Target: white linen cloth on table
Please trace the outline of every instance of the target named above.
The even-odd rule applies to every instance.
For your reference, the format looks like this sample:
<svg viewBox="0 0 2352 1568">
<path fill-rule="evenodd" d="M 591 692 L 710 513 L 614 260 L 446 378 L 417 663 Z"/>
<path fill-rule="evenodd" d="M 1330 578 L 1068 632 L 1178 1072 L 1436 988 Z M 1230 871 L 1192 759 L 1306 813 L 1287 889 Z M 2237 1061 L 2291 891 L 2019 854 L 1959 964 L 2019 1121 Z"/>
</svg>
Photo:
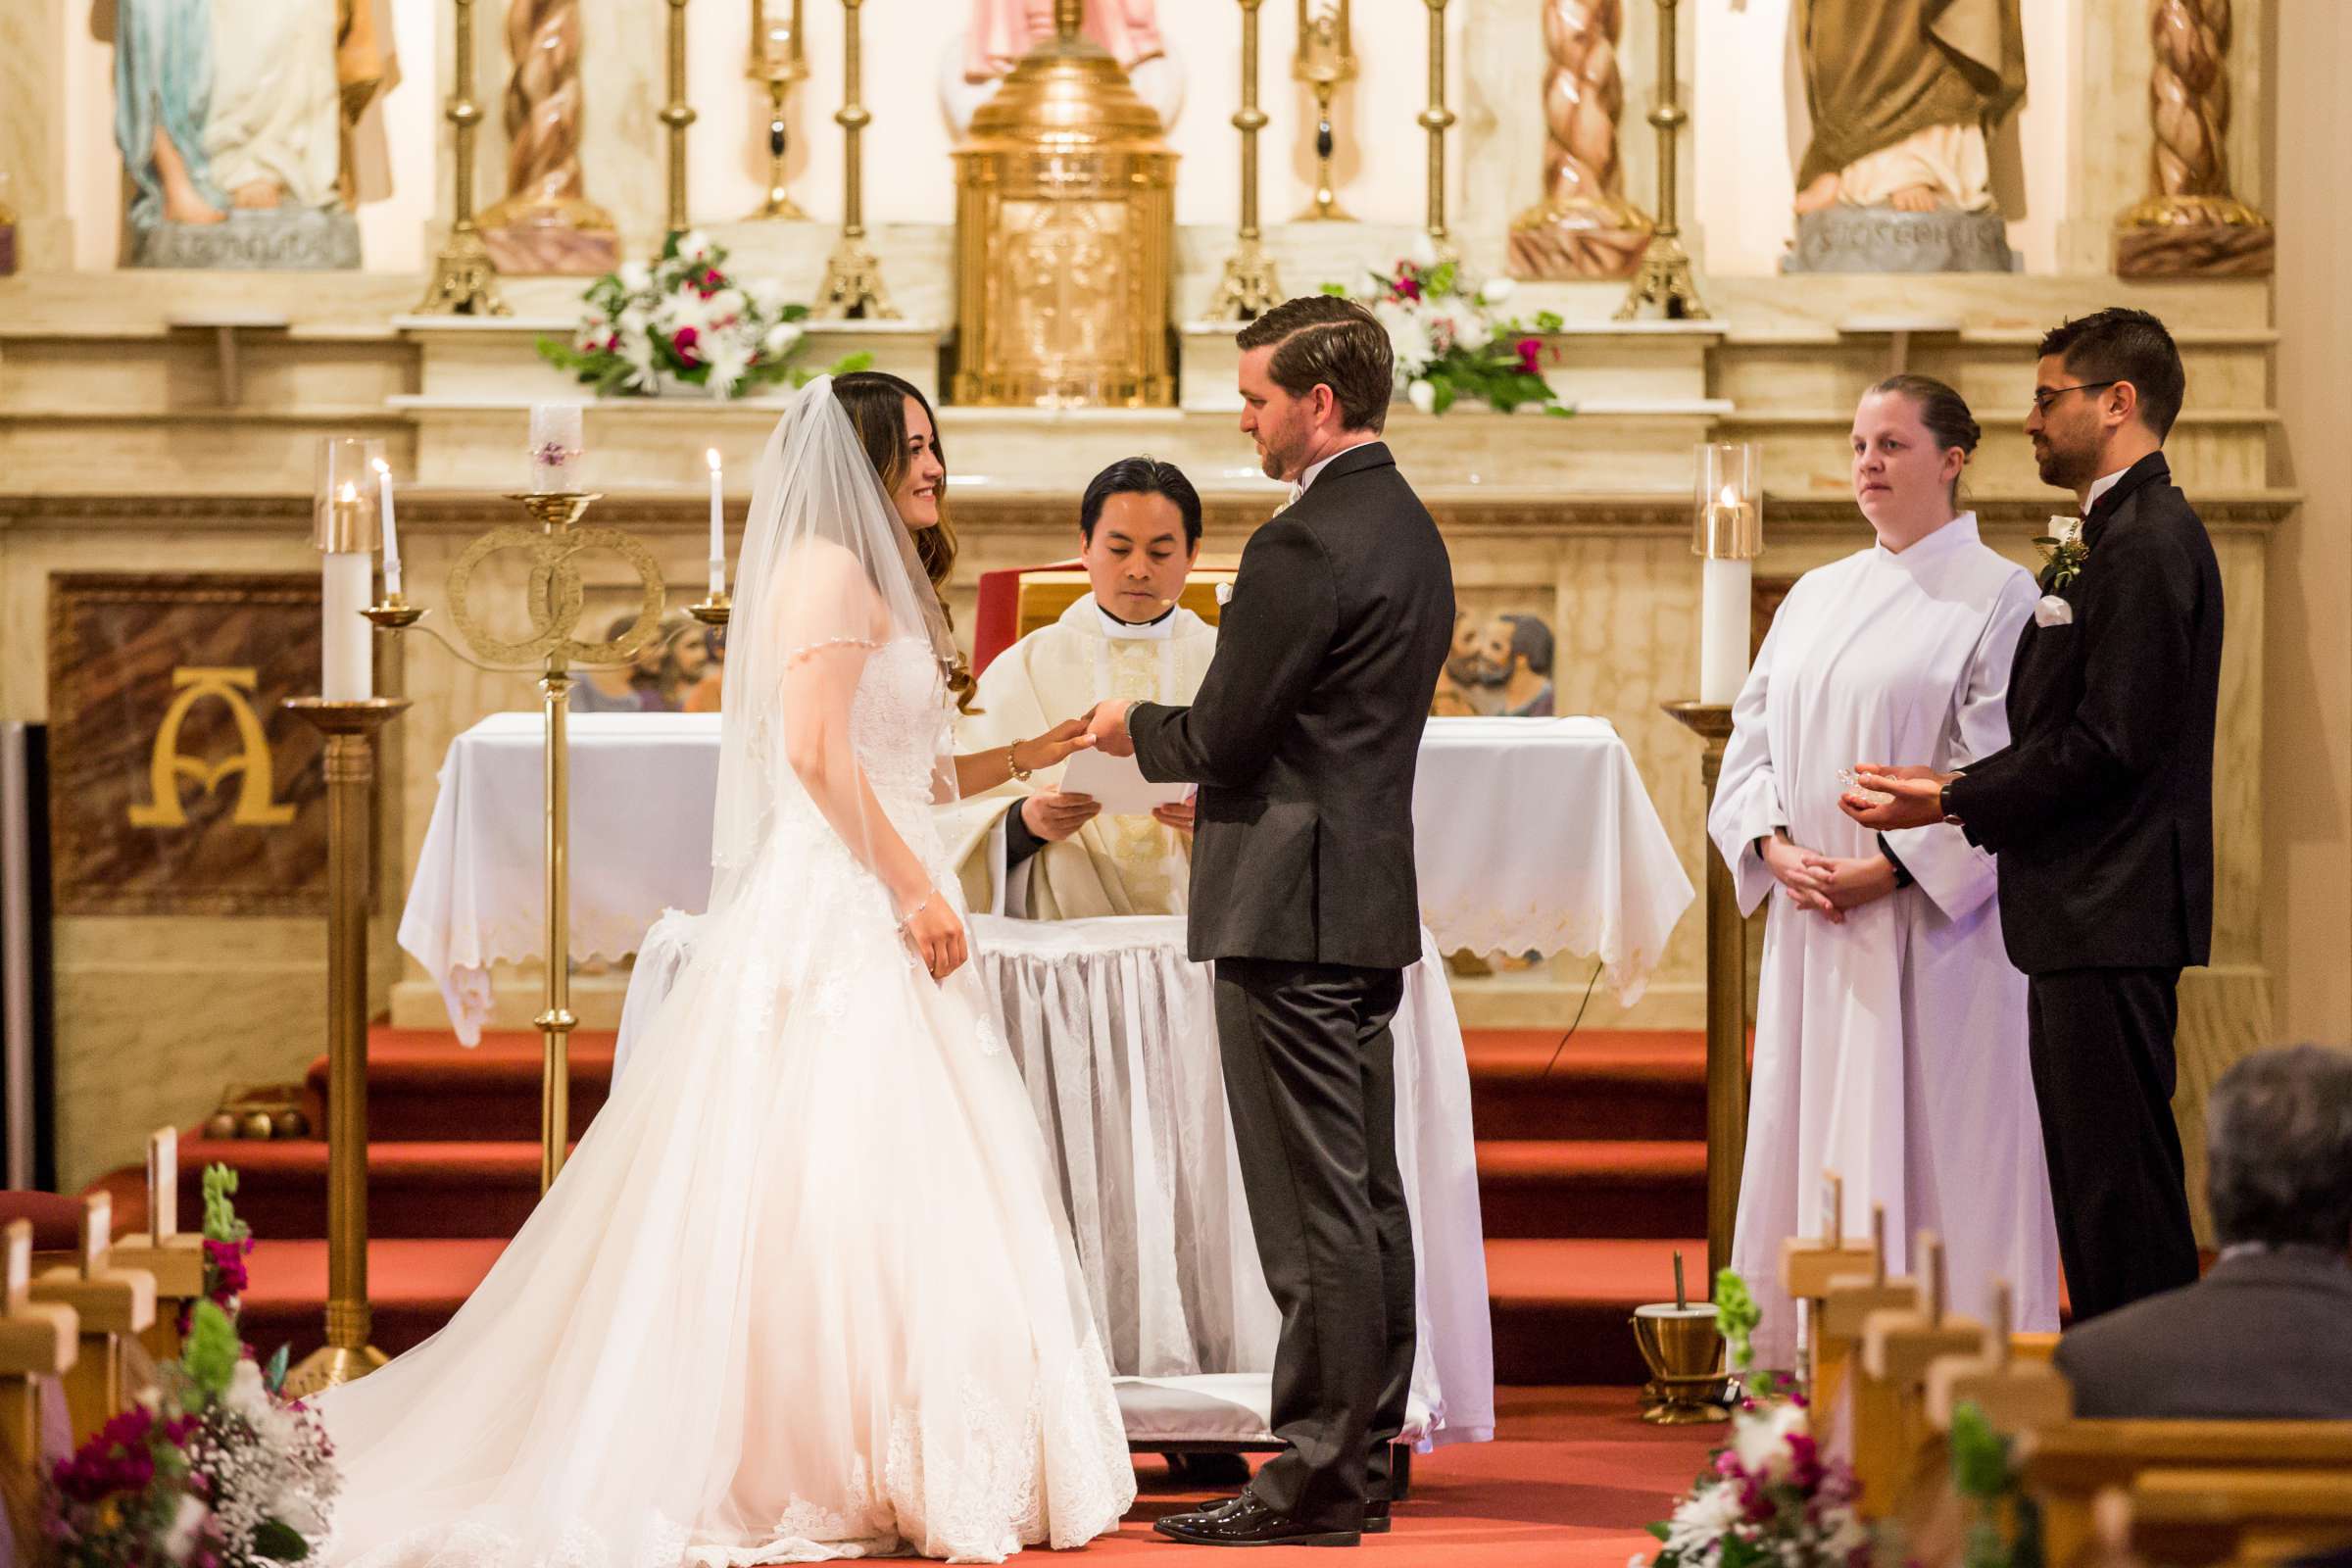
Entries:
<svg viewBox="0 0 2352 1568">
<path fill-rule="evenodd" d="M 1626 747 L 1605 718 L 1435 718 L 1428 722 L 1416 783 L 1417 868 L 1425 920 L 1442 951 L 1566 953 L 1599 959 L 1612 992 L 1629 1004 L 1640 996 L 1692 892 Z M 542 718 L 520 711 L 489 716 L 452 742 L 398 938 L 439 985 L 460 1041 L 473 1045 L 491 1009 L 491 965 L 543 955 Z M 571 717 L 571 956 L 615 959 L 635 949 L 663 908 L 699 911 L 706 902 L 720 718 L 715 714 L 582 714 Z"/>
<path fill-rule="evenodd" d="M 1279 1324 L 1255 1250 L 1225 1102 L 1215 1030 L 1211 966 L 1187 959 L 1183 917 L 1111 917 L 1050 923 L 979 915 L 972 920 L 973 962 L 1018 1063 L 1063 1186 L 1082 1272 L 1116 1374 L 1157 1379 L 1270 1371 Z M 1436 947 L 1425 931 L 1423 959 L 1410 970 L 1394 1027 L 1399 1167 L 1414 1220 L 1417 1311 L 1421 1332 L 1412 1384 L 1416 1435 L 1429 1445 L 1487 1440 L 1494 1430 L 1492 1342 L 1466 1062 L 1457 1019 Z"/>
</svg>

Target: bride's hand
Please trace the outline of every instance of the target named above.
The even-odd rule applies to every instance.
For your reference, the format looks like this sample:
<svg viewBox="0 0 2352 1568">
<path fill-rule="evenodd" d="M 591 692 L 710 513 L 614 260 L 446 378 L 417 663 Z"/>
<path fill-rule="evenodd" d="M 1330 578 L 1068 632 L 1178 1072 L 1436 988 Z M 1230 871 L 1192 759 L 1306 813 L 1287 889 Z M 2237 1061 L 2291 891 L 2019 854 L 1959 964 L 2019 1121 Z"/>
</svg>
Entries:
<svg viewBox="0 0 2352 1568">
<path fill-rule="evenodd" d="M 902 923 L 901 931 L 934 981 L 943 981 L 966 960 L 968 953 L 965 929 L 947 902 L 935 891 L 929 893 L 920 906 Z"/>
<path fill-rule="evenodd" d="M 1020 743 L 1013 748 L 1014 760 L 1021 768 L 1032 772 L 1052 767 L 1061 762 L 1076 751 L 1093 748 L 1097 743 L 1084 717 L 1063 721 L 1038 737 Z"/>
</svg>

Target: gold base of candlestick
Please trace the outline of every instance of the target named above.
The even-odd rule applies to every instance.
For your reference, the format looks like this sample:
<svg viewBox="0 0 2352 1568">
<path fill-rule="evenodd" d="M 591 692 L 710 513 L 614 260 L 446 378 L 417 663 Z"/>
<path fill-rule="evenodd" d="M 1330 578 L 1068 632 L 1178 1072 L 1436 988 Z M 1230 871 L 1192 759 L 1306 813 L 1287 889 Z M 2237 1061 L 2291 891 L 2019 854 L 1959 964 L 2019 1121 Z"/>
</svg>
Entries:
<svg viewBox="0 0 2352 1568">
<path fill-rule="evenodd" d="M 822 318 L 898 319 L 899 312 L 890 304 L 877 260 L 861 234 L 844 233 L 830 256 L 818 302 L 812 314 Z"/>
<path fill-rule="evenodd" d="M 1746 936 L 1730 868 L 1720 855 L 1706 853 L 1705 931 L 1708 1277 L 1711 1282 L 1729 1262 L 1738 1210 L 1747 1121 L 1746 1012 Z M 1702 805 L 1713 800 L 1733 723 L 1729 705 L 1677 702 L 1662 705 L 1666 712 L 1701 738 Z"/>
<path fill-rule="evenodd" d="M 1642 310 L 1655 307 L 1669 319 L 1706 319 L 1710 315 L 1696 291 L 1691 261 L 1678 234 L 1658 231 L 1651 236 L 1626 299 L 1614 313 L 1616 320 L 1634 319 Z"/>
<path fill-rule="evenodd" d="M 688 613 L 701 623 L 711 626 L 724 626 L 728 624 L 731 614 L 731 599 L 726 593 L 711 593 L 704 600 L 688 607 Z"/>
<path fill-rule="evenodd" d="M 434 273 L 416 314 L 450 314 L 471 316 L 506 316 L 512 313 L 495 288 L 496 269 L 479 232 L 470 226 L 454 229 L 436 258 Z"/>
<path fill-rule="evenodd" d="M 790 195 L 778 172 L 771 182 L 760 207 L 746 215 L 745 221 L 777 220 L 808 220 L 809 216 Z"/>
<path fill-rule="evenodd" d="M 306 696 L 285 701 L 284 707 L 326 736 L 324 771 L 328 800 L 328 1298 L 323 1314 L 327 1347 L 305 1360 L 287 1385 L 298 1396 L 361 1377 L 386 1359 L 368 1343 L 372 1322 L 368 1296 L 368 895 L 376 734 L 411 706 L 406 698 L 336 700 Z"/>
<path fill-rule="evenodd" d="M 1225 265 L 1225 270 L 1205 315 L 1205 320 L 1251 320 L 1275 308 L 1285 297 L 1277 278 L 1275 263 L 1256 236 L 1245 236 Z"/>
</svg>

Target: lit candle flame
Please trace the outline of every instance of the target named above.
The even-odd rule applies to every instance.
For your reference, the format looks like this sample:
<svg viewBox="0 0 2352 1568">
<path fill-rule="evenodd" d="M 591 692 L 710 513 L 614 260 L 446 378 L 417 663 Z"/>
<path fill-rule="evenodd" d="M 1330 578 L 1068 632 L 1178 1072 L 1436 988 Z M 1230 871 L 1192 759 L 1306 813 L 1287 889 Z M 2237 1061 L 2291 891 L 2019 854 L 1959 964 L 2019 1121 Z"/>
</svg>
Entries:
<svg viewBox="0 0 2352 1568">
<path fill-rule="evenodd" d="M 351 481 L 345 481 L 342 486 L 338 498 L 340 502 L 347 505 L 356 504 L 357 498 L 356 483 Z"/>
<path fill-rule="evenodd" d="M 1731 507 L 1738 505 L 1738 499 L 1735 489 L 1732 485 L 1726 484 L 1720 494 L 1720 501 L 1723 506 Z"/>
<path fill-rule="evenodd" d="M 389 466 L 385 460 L 378 458 L 371 461 L 371 467 L 378 475 L 389 475 Z"/>
<path fill-rule="evenodd" d="M 720 457 L 716 449 L 707 449 L 706 458 L 708 466 L 711 470 L 716 471 L 721 467 Z"/>
</svg>

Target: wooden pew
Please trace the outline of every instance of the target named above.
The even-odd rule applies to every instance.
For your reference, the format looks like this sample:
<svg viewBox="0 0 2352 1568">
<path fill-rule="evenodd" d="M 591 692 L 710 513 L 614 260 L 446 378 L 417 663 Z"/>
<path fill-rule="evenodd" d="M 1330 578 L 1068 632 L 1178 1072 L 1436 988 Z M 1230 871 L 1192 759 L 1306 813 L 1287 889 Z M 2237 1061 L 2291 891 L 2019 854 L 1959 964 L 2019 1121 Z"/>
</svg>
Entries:
<svg viewBox="0 0 2352 1568">
<path fill-rule="evenodd" d="M 1836 1389 L 1825 1387 L 1823 1342 L 1824 1303 L 1834 1285 L 1842 1279 L 1884 1277 L 1884 1205 L 1874 1205 L 1872 1240 L 1848 1239 L 1843 1232 L 1843 1183 L 1837 1171 L 1824 1171 L 1823 1230 L 1820 1238 L 1784 1238 L 1779 1266 L 1780 1285 L 1792 1300 L 1803 1304 L 1806 1336 L 1804 1379 L 1819 1426 L 1819 1413 L 1833 1408 Z"/>
<path fill-rule="evenodd" d="M 78 1321 L 79 1349 L 75 1364 L 65 1378 L 69 1413 L 77 1446 L 123 1407 L 129 1392 L 123 1386 L 123 1343 L 149 1329 L 155 1319 L 155 1282 L 145 1271 L 114 1267 L 111 1256 L 112 1197 L 100 1192 L 87 1197 L 78 1266 L 54 1269 L 31 1282 L 31 1299 L 73 1307 Z"/>
<path fill-rule="evenodd" d="M 1929 1367 L 1926 1390 L 1928 1423 L 1936 1433 L 1949 1434 L 1954 1407 L 1965 1401 L 1979 1406 L 1996 1434 L 2011 1439 L 2063 1422 L 2073 1415 L 2072 1388 L 2050 1362 L 2056 1335 L 2016 1336 L 2011 1332 L 2012 1293 L 2007 1281 L 1997 1281 L 1992 1292 L 1992 1318 L 1976 1352 L 1937 1360 Z M 2019 1339 L 2029 1339 L 2028 1353 L 2020 1354 Z"/>
<path fill-rule="evenodd" d="M 1859 1506 L 1870 1517 L 1886 1517 L 1942 1451 L 1938 1436 L 1927 1417 L 1926 1387 L 1930 1366 L 1942 1357 L 1973 1354 L 1981 1346 L 1985 1330 L 1981 1322 L 1949 1313 L 1945 1257 L 1938 1237 L 1923 1231 L 1913 1250 L 1919 1265 L 1916 1298 L 1911 1307 L 1883 1309 L 1869 1314 L 1863 1326 L 1861 1354 L 1852 1379 L 1853 1439 L 1852 1463 L 1861 1491 Z"/>
<path fill-rule="evenodd" d="M 1874 1205 L 1868 1271 L 1837 1275 L 1827 1282 L 1813 1317 L 1810 1347 L 1813 1374 L 1811 1400 L 1818 1429 L 1828 1433 L 1825 1452 L 1850 1460 L 1853 1452 L 1852 1365 L 1860 1350 L 1865 1325 L 1873 1313 L 1911 1306 L 1917 1298 L 1917 1283 L 1910 1278 L 1886 1275 L 1884 1205 Z"/>
<path fill-rule="evenodd" d="M 141 1347 L 155 1362 L 176 1359 L 181 1349 L 180 1322 L 189 1304 L 205 1295 L 203 1237 L 184 1235 L 178 1232 L 178 1160 L 176 1129 L 164 1128 L 150 1136 L 147 1168 L 148 1226 L 145 1236 L 118 1240 L 111 1250 L 114 1267 L 147 1272 L 155 1282 L 156 1319 L 140 1336 Z"/>
<path fill-rule="evenodd" d="M 2070 1420 L 2024 1435 L 2020 1443 L 2023 1485 L 2040 1503 L 2046 1562 L 2064 1568 L 2096 1547 L 2095 1511 L 2102 1492 L 2131 1490 L 2145 1473 L 2164 1472 L 2168 1498 L 2189 1484 L 2180 1478 L 2200 1472 L 2219 1476 L 2247 1471 L 2319 1477 L 2352 1475 L 2352 1422 L 2165 1420 Z"/>
<path fill-rule="evenodd" d="M 2338 1549 L 2352 1544 L 2352 1473 L 2307 1469 L 2225 1468 L 2155 1468 L 2140 1472 L 2128 1494 L 2131 1549 L 2141 1561 L 2166 1568 L 2199 1568 L 2225 1564 L 2236 1568 L 2266 1568 L 2306 1554 Z"/>
<path fill-rule="evenodd" d="M 79 1349 L 79 1322 L 71 1305 L 32 1300 L 30 1271 L 32 1227 L 22 1219 L 7 1226 L 5 1237 L 5 1298 L 0 1299 L 0 1446 L 10 1462 L 36 1473 L 42 1461 L 40 1408 L 45 1382 L 62 1377 L 74 1367 Z"/>
</svg>

